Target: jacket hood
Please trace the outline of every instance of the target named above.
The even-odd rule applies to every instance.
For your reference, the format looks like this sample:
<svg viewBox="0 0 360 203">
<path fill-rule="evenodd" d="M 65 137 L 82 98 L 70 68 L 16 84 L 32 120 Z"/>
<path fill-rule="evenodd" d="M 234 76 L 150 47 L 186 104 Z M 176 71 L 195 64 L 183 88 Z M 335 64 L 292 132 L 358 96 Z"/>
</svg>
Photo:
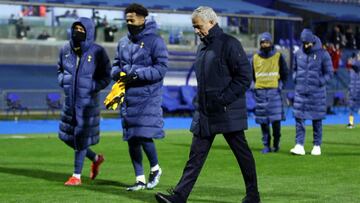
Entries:
<svg viewBox="0 0 360 203">
<path fill-rule="evenodd" d="M 301 34 L 301 38 L 302 44 L 303 45 L 303 42 L 313 42 L 314 44 L 311 50 L 311 53 L 317 50 L 318 50 L 322 49 L 322 45 L 321 41 L 317 36 L 313 34 L 311 30 L 307 29 L 304 29 Z M 304 53 L 303 47 L 304 46 L 300 46 L 302 47 L 301 49 Z"/>
<path fill-rule="evenodd" d="M 138 34 L 134 36 L 132 35 L 128 32 L 128 38 L 133 41 L 137 41 L 142 39 L 143 38 L 148 35 L 155 34 L 156 34 L 157 30 L 157 25 L 155 21 L 153 20 L 146 20 L 145 23 L 145 27 L 143 31 Z"/>
<path fill-rule="evenodd" d="M 71 47 L 74 47 L 74 43 L 72 37 L 74 30 L 75 25 L 80 24 L 85 28 L 86 34 L 86 38 L 84 42 L 81 42 L 81 48 L 82 52 L 85 52 L 94 42 L 95 31 L 95 27 L 93 22 L 90 18 L 80 17 L 72 24 L 71 29 L 71 36 L 70 41 Z"/>
<path fill-rule="evenodd" d="M 312 31 L 309 29 L 305 29 L 301 32 L 301 36 L 300 37 L 302 42 L 315 42 L 315 35 L 313 35 Z"/>
<path fill-rule="evenodd" d="M 272 36 L 269 32 L 265 32 L 261 34 L 260 37 L 260 41 L 268 41 L 272 43 Z"/>
</svg>

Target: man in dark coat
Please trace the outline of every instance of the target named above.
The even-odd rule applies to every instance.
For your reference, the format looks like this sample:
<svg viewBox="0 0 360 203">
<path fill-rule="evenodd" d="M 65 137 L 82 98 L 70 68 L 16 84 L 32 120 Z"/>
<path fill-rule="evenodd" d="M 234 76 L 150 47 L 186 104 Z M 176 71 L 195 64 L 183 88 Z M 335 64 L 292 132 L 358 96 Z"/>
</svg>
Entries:
<svg viewBox="0 0 360 203">
<path fill-rule="evenodd" d="M 94 25 L 91 19 L 87 18 L 80 18 L 72 24 L 71 31 L 71 39 L 60 51 L 58 66 L 58 79 L 59 85 L 63 88 L 65 96 L 65 100 L 61 117 L 59 134 L 59 138 L 75 150 L 75 168 L 73 176 L 64 185 L 81 185 L 81 180 L 80 178 L 85 156 L 92 161 L 90 178 L 93 179 L 98 175 L 100 165 L 104 160 L 104 156 L 95 154 L 89 147 L 98 143 L 99 139 L 100 106 L 99 105 L 99 91 L 103 89 L 110 83 L 111 79 L 110 75 L 111 67 L 110 61 L 104 48 L 94 43 Z"/>
<path fill-rule="evenodd" d="M 256 104 L 255 111 L 255 122 L 261 125 L 262 139 L 264 147 L 262 151 L 263 155 L 272 151 L 276 153 L 279 149 L 279 146 L 281 134 L 281 120 L 285 119 L 282 102 L 281 92 L 282 87 L 286 80 L 288 72 L 285 60 L 281 53 L 277 52 L 272 45 L 272 37 L 270 33 L 266 32 L 261 34 L 260 39 L 260 50 L 253 55 L 252 64 L 254 72 L 253 76 L 254 80 L 254 88 Z M 273 139 L 273 149 L 271 149 L 271 141 L 270 124 L 272 125 L 274 141 Z"/>
<path fill-rule="evenodd" d="M 250 87 L 252 76 L 252 70 L 249 62 L 240 42 L 236 38 L 224 33 L 217 23 L 217 16 L 211 7 L 201 7 L 194 11 L 192 15 L 192 21 L 195 32 L 200 38 L 202 43 L 198 48 L 195 65 L 195 69 L 198 86 L 198 92 L 197 97 L 198 103 L 197 107 L 190 130 L 194 134 L 190 151 L 189 159 L 184 169 L 183 174 L 173 193 L 169 195 L 158 193 L 155 196 L 158 202 L 174 202 L 178 203 L 186 202 L 201 170 L 216 135 L 221 133 L 225 138 L 236 158 L 242 172 L 246 188 L 246 196 L 242 202 L 249 203 L 254 203 L 261 202 L 258 191 L 254 157 L 253 156 L 245 138 L 244 131 L 247 127 L 247 114 L 245 94 L 246 90 Z"/>
<path fill-rule="evenodd" d="M 316 36 L 308 29 L 304 29 L 301 34 L 302 48 L 297 52 L 295 57 L 293 77 L 295 85 L 294 110 L 294 114 L 296 121 L 296 146 L 290 150 L 291 153 L 297 155 L 305 155 L 304 145 L 305 139 L 305 120 L 307 119 L 312 120 L 314 141 L 314 145 L 311 154 L 314 155 L 321 155 L 321 150 L 320 146 L 322 142 L 322 119 L 324 119 L 326 114 L 326 83 L 333 77 L 333 68 L 331 59 L 329 53 L 323 49 L 320 39 Z"/>
<path fill-rule="evenodd" d="M 123 139 L 128 142 L 129 152 L 135 172 L 136 179 L 135 184 L 127 188 L 128 191 L 132 191 L 141 190 L 146 188 L 151 189 L 155 187 L 159 182 L 162 171 L 158 163 L 157 153 L 153 139 L 160 139 L 164 137 L 163 125 L 164 125 L 161 106 L 162 100 L 162 93 L 163 79 L 167 70 L 168 54 L 164 40 L 157 34 L 157 27 L 155 21 L 145 20 L 148 13 L 147 9 L 138 4 L 130 4 L 125 11 L 126 19 L 129 33 L 119 41 L 114 63 L 112 69 L 112 76 L 115 81 L 119 80 L 125 83 L 125 92 L 124 101 L 121 107 L 121 113 L 123 128 Z M 150 173 L 148 183 L 146 183 L 142 161 L 142 147 L 150 162 Z M 120 73 L 128 75 L 124 78 L 120 78 Z"/>
</svg>

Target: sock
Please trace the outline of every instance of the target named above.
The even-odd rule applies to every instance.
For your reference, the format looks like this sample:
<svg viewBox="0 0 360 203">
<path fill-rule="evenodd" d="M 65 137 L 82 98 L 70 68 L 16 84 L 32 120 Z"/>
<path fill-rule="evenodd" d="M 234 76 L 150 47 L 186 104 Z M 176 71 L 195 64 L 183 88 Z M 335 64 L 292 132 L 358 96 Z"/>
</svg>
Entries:
<svg viewBox="0 0 360 203">
<path fill-rule="evenodd" d="M 159 170 L 159 168 L 160 168 L 158 164 L 154 165 L 156 166 L 151 167 L 151 172 L 153 172 Z"/>
<path fill-rule="evenodd" d="M 81 174 L 75 174 L 75 172 L 72 176 L 77 178 L 80 179 L 81 179 Z"/>
<path fill-rule="evenodd" d="M 145 176 L 146 175 L 139 175 L 141 176 L 136 176 L 136 182 L 139 182 L 146 183 Z"/>
<path fill-rule="evenodd" d="M 351 115 L 349 117 L 349 123 L 350 125 L 354 125 L 354 117 L 355 116 Z"/>
</svg>

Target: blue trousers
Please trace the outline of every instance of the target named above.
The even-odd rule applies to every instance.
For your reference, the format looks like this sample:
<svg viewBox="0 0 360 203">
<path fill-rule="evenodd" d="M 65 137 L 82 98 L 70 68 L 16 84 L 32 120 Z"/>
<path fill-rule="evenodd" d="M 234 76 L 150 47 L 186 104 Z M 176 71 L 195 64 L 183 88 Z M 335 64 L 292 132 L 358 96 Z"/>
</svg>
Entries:
<svg viewBox="0 0 360 203">
<path fill-rule="evenodd" d="M 156 150 L 155 145 L 152 139 L 148 138 L 138 137 L 134 137 L 129 140 L 128 141 L 129 152 L 132 162 L 136 177 L 137 176 L 144 175 L 144 171 L 142 163 L 142 149 L 143 149 L 150 163 L 150 167 L 156 166 L 158 163 L 158 159 Z"/>
<path fill-rule="evenodd" d="M 82 171 L 85 158 L 86 156 L 89 160 L 94 161 L 95 161 L 96 153 L 94 152 L 89 148 L 82 150 L 75 150 L 74 167 L 74 173 L 77 174 L 81 174 Z M 65 143 L 69 146 L 74 149 L 74 145 L 71 143 Z"/>
<path fill-rule="evenodd" d="M 322 143 L 322 121 L 321 119 L 319 120 L 312 120 L 313 132 L 313 144 L 316 145 L 320 146 Z M 304 119 L 296 118 L 296 144 L 304 145 L 305 139 L 305 121 Z"/>
<path fill-rule="evenodd" d="M 273 137 L 274 137 L 273 144 L 274 147 L 279 147 L 279 145 L 281 134 L 281 122 L 279 121 L 275 121 L 270 124 L 272 125 Z M 261 124 L 262 137 L 263 145 L 266 147 L 270 147 L 271 143 L 271 138 L 270 125 L 268 124 Z"/>
</svg>

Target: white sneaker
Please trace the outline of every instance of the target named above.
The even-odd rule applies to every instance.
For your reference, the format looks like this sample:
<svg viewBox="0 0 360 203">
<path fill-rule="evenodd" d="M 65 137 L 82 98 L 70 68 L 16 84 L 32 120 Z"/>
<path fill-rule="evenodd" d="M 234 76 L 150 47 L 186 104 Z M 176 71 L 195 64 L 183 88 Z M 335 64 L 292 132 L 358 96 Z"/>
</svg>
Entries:
<svg viewBox="0 0 360 203">
<path fill-rule="evenodd" d="M 315 144 L 311 152 L 311 155 L 315 155 L 316 156 L 321 155 L 321 147 L 316 145 Z"/>
<path fill-rule="evenodd" d="M 162 175 L 162 169 L 160 168 L 156 171 L 154 171 L 150 173 L 149 177 L 149 181 L 147 185 L 147 189 L 152 189 L 158 184 L 160 180 L 160 176 Z"/>
<path fill-rule="evenodd" d="M 291 153 L 295 155 L 305 155 L 305 153 L 304 146 L 300 145 L 301 144 L 296 144 L 295 147 L 290 150 Z"/>
</svg>

